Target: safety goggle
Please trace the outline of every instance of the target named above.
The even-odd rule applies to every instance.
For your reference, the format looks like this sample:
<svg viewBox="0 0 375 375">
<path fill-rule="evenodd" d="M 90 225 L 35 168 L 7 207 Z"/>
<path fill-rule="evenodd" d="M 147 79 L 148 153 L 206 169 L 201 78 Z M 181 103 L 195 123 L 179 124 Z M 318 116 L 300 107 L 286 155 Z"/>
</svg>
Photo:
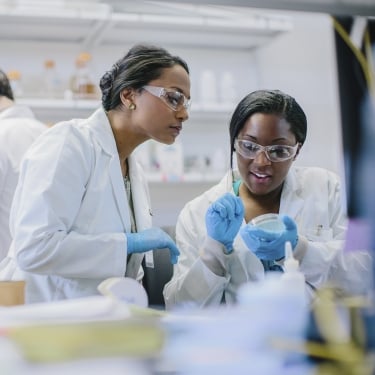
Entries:
<svg viewBox="0 0 375 375">
<path fill-rule="evenodd" d="M 184 94 L 178 91 L 174 90 L 168 90 L 162 87 L 160 87 L 147 85 L 143 87 L 146 91 L 159 98 L 171 109 L 175 111 L 179 111 L 183 108 L 187 110 L 190 108 L 191 100 L 186 98 Z"/>
<path fill-rule="evenodd" d="M 254 142 L 248 140 L 240 139 L 236 139 L 235 142 L 236 151 L 243 157 L 247 159 L 255 159 L 260 152 L 264 152 L 268 160 L 272 162 L 280 162 L 288 160 L 292 158 L 296 155 L 298 149 L 299 143 L 293 146 L 283 145 L 276 145 L 262 146 Z"/>
</svg>

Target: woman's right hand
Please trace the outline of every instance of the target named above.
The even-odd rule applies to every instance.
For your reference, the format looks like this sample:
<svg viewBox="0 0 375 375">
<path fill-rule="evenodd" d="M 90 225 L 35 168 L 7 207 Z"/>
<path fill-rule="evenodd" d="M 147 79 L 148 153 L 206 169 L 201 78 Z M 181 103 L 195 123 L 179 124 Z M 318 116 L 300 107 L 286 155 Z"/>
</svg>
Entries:
<svg viewBox="0 0 375 375">
<path fill-rule="evenodd" d="M 241 199 L 230 193 L 225 193 L 225 194 L 212 203 L 207 210 L 205 219 L 207 232 L 209 236 L 224 245 L 229 254 L 233 249 L 233 242 L 241 226 L 244 216 L 244 207 Z"/>
</svg>

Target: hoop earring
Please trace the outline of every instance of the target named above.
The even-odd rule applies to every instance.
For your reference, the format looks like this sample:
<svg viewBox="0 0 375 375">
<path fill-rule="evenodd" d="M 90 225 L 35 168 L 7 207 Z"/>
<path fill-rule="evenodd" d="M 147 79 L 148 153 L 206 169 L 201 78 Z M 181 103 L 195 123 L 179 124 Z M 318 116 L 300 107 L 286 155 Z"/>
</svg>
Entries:
<svg viewBox="0 0 375 375">
<path fill-rule="evenodd" d="M 136 109 L 136 105 L 133 103 L 132 102 L 129 106 L 129 110 L 135 110 Z"/>
</svg>

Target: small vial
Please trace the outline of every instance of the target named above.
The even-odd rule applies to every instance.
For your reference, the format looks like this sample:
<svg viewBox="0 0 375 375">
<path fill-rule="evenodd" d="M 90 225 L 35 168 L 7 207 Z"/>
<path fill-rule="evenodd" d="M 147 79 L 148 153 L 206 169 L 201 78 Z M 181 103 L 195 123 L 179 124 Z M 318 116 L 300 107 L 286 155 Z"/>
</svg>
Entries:
<svg viewBox="0 0 375 375">
<path fill-rule="evenodd" d="M 73 93 L 74 97 L 82 99 L 96 98 L 96 88 L 91 77 L 90 60 L 91 62 L 91 54 L 86 52 L 81 52 L 78 56 L 75 62 L 75 71 L 72 77 L 71 82 L 71 89 Z"/>
<path fill-rule="evenodd" d="M 60 86 L 60 81 L 56 71 L 55 62 L 54 60 L 46 60 L 44 63 L 44 82 L 45 90 L 46 94 L 50 97 L 57 97 L 59 96 Z"/>
<path fill-rule="evenodd" d="M 8 79 L 14 95 L 16 98 L 19 97 L 23 96 L 24 92 L 22 85 L 21 76 L 21 75 L 20 71 L 16 70 L 10 70 L 7 74 Z"/>
</svg>

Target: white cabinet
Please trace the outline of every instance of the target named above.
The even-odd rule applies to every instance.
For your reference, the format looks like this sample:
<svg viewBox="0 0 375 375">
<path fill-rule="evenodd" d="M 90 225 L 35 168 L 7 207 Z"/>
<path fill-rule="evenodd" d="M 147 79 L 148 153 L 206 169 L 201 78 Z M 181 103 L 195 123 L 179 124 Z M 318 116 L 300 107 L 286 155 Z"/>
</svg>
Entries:
<svg viewBox="0 0 375 375">
<path fill-rule="evenodd" d="M 240 8 L 182 4 L 172 4 L 167 2 L 133 1 L 103 1 L 99 2 L 90 0 L 71 1 L 57 0 L 44 1 L 36 0 L 9 0 L 0 2 L 0 39 L 12 41 L 31 41 L 79 44 L 84 50 L 101 46 L 131 44 L 141 41 L 160 42 L 166 45 L 188 46 L 210 48 L 252 48 L 262 45 L 282 32 L 288 31 L 293 27 L 290 17 L 247 8 Z"/>
<path fill-rule="evenodd" d="M 77 100 L 53 99 L 46 97 L 35 98 L 21 97 L 16 100 L 20 104 L 24 104 L 31 107 L 37 118 L 51 125 L 59 121 L 67 120 L 71 118 L 82 118 L 86 117 L 97 108 L 100 104 L 98 100 Z"/>
<path fill-rule="evenodd" d="M 19 104 L 24 104 L 30 106 L 38 116 L 40 118 L 44 121 L 55 122 L 78 116 L 86 117 L 88 115 L 100 105 L 100 100 L 78 99 L 56 99 L 45 97 L 34 98 L 32 97 L 21 97 L 16 99 Z M 206 121 L 211 122 L 226 120 L 234 108 L 232 105 L 219 105 L 207 107 L 198 103 L 193 103 L 189 116 L 189 122 L 201 123 Z"/>
</svg>

